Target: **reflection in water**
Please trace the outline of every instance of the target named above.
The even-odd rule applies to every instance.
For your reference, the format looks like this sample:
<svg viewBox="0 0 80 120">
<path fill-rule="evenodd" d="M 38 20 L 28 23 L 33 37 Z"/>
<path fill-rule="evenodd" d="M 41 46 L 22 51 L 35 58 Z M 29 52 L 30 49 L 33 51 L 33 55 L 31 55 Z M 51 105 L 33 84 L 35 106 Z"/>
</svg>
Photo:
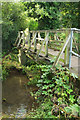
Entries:
<svg viewBox="0 0 80 120">
<path fill-rule="evenodd" d="M 21 84 L 21 77 L 20 79 L 20 86 Z"/>
<path fill-rule="evenodd" d="M 10 75 L 5 82 L 4 80 L 3 82 L 3 86 L 2 91 L 3 89 L 2 94 L 3 92 L 2 96 L 4 100 L 5 98 L 5 101 L 3 101 L 2 110 L 3 110 L 3 114 L 7 114 L 13 116 L 14 114 L 16 118 L 23 117 L 24 117 L 24 116 L 26 113 L 27 112 L 31 109 L 32 109 L 32 105 L 34 101 L 35 105 L 36 105 L 36 104 L 33 97 L 30 95 L 31 87 L 27 86 L 26 88 L 26 85 L 28 81 L 27 77 L 25 76 L 27 75 L 23 75 L 21 74 L 17 71 L 12 71 Z"/>
</svg>

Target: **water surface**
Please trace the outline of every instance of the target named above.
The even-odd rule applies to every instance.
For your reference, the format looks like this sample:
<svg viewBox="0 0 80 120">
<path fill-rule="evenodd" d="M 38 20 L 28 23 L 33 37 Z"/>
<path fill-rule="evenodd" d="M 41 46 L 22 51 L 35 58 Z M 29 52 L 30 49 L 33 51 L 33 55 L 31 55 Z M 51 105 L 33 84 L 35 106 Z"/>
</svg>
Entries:
<svg viewBox="0 0 80 120">
<path fill-rule="evenodd" d="M 27 86 L 27 82 L 29 81 L 26 75 L 22 75 L 21 73 L 16 70 L 12 70 L 12 71 L 7 79 L 7 81 L 6 79 L 3 83 L 2 92 L 3 102 L 2 107 L 3 115 L 6 114 L 11 116 L 15 115 L 17 118 L 23 116 L 25 116 L 27 112 L 33 108 L 33 104 L 35 108 L 36 105 L 37 107 L 37 103 L 36 103 L 34 98 L 30 95 L 30 93 L 34 88 L 34 90 L 37 89 L 33 87 L 33 88 L 29 86 Z"/>
</svg>

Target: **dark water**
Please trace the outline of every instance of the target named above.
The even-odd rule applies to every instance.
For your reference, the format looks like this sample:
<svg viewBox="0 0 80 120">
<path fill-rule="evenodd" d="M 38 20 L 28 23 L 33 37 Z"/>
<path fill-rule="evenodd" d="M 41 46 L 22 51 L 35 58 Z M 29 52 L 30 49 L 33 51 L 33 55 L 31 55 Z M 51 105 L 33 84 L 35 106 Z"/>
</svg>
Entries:
<svg viewBox="0 0 80 120">
<path fill-rule="evenodd" d="M 4 114 L 12 116 L 16 115 L 15 116 L 16 118 L 23 117 L 25 116 L 27 112 L 36 106 L 37 106 L 37 103 L 36 103 L 34 98 L 30 95 L 30 92 L 34 89 L 34 90 L 37 88 L 33 87 L 33 88 L 28 86 L 27 85 L 28 80 L 26 75 L 19 74 L 21 73 L 16 70 L 13 70 L 10 74 L 6 81 L 3 82 L 3 86 L 2 91 L 3 102 L 2 106 L 3 116 Z"/>
</svg>

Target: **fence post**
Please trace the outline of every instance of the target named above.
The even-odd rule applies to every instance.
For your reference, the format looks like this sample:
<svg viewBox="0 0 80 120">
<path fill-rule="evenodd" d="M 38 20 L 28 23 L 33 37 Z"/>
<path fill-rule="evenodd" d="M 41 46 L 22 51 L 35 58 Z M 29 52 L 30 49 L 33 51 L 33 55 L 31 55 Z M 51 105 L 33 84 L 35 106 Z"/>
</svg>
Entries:
<svg viewBox="0 0 80 120">
<path fill-rule="evenodd" d="M 54 40 L 57 40 L 57 32 L 55 32 L 54 36 Z"/>
<path fill-rule="evenodd" d="M 34 32 L 33 35 L 34 47 L 34 51 L 35 53 L 37 49 L 36 48 L 36 34 L 38 33 Z"/>
<path fill-rule="evenodd" d="M 23 46 L 22 47 L 26 46 L 25 45 L 25 33 L 23 31 L 23 39 L 22 44 Z"/>
<path fill-rule="evenodd" d="M 21 63 L 21 49 L 19 49 L 19 54 L 18 55 L 20 65 Z"/>
<path fill-rule="evenodd" d="M 68 50 L 67 52 L 67 47 L 65 48 L 64 57 L 64 65 L 67 65 L 67 54 Z"/>
<path fill-rule="evenodd" d="M 48 57 L 48 46 L 49 36 L 49 32 L 45 32 L 45 39 L 46 37 L 45 46 L 45 56 Z"/>
<path fill-rule="evenodd" d="M 69 42 L 65 49 L 64 58 L 64 65 L 69 65 L 69 47 L 70 49 L 69 45 L 70 47 L 70 42 Z"/>
<path fill-rule="evenodd" d="M 73 37 L 73 29 L 71 27 L 71 38 L 70 43 L 70 47 L 69 60 L 69 69 L 71 66 L 71 59 L 72 53 L 72 49 Z"/>
<path fill-rule="evenodd" d="M 20 64 L 25 65 L 27 60 L 25 52 L 24 53 L 23 49 L 19 49 L 19 55 L 18 53 L 19 62 Z"/>
<path fill-rule="evenodd" d="M 28 28 L 26 28 L 24 32 L 25 32 L 25 38 L 26 36 L 25 42 L 28 42 L 28 50 L 29 50 L 31 46 L 30 42 L 31 44 L 30 39 L 30 33 Z"/>
<path fill-rule="evenodd" d="M 40 39 L 41 38 L 40 33 L 39 31 L 38 33 L 38 38 Z"/>
<path fill-rule="evenodd" d="M 22 42 L 23 38 L 23 31 L 20 32 L 20 37 L 18 43 L 17 42 L 17 47 L 19 47 Z"/>
</svg>

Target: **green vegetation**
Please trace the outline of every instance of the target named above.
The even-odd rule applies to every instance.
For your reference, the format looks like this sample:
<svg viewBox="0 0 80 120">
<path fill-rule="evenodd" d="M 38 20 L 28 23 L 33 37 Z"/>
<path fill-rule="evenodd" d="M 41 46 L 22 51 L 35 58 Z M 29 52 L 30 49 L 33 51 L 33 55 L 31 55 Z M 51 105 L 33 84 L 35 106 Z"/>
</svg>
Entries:
<svg viewBox="0 0 80 120">
<path fill-rule="evenodd" d="M 79 3 L 73 2 L 69 3 L 71 2 L 66 3 L 60 2 L 27 2 L 22 2 L 14 3 L 4 2 L 6 3 L 2 3 L 2 21 L 3 19 L 2 26 L 2 37 L 3 51 L 10 51 L 12 48 L 17 36 L 18 32 L 19 31 L 24 30 L 28 27 L 30 30 L 43 29 L 51 29 L 68 28 L 79 28 L 78 24 L 79 16 Z"/>
<path fill-rule="evenodd" d="M 15 50 L 14 53 L 10 53 L 10 54 L 4 57 L 3 62 L 3 79 L 6 79 L 7 75 L 8 76 L 10 71 L 15 68 L 21 71 L 22 71 L 23 74 L 26 74 L 29 80 L 28 85 L 35 85 L 39 88 L 37 89 L 39 90 L 31 92 L 31 94 L 39 104 L 39 107 L 36 109 L 35 109 L 29 113 L 27 115 L 28 118 L 59 118 L 76 118 L 80 117 L 80 108 L 79 103 L 80 105 L 79 91 L 80 93 L 79 87 L 77 82 L 79 82 L 78 78 L 76 75 L 69 72 L 68 68 L 64 67 L 59 66 L 61 65 L 56 66 L 56 68 L 52 69 L 52 65 L 53 61 L 52 61 L 48 64 L 47 64 L 44 62 L 38 61 L 38 62 L 33 64 L 33 60 L 31 65 L 31 60 L 29 65 L 29 60 L 27 66 L 20 65 L 18 62 L 17 53 L 16 55 L 17 50 Z M 41 62 L 41 64 L 38 63 Z"/>
<path fill-rule="evenodd" d="M 40 103 L 40 107 L 29 115 L 29 117 L 38 118 L 38 117 L 43 118 L 55 118 L 59 117 L 62 118 L 62 117 L 64 118 L 69 117 L 67 118 L 71 117 L 76 118 L 80 117 L 80 108 L 79 104 L 80 104 L 78 101 L 79 97 L 79 93 L 80 91 L 78 87 L 78 84 L 76 88 L 75 84 L 74 80 L 78 81 L 78 77 L 75 75 L 70 73 L 68 69 L 66 68 L 64 68 L 60 66 L 55 66 L 57 67 L 53 70 L 51 69 L 52 67 L 52 65 L 39 65 L 36 67 L 40 68 L 42 75 L 41 74 L 41 79 L 38 80 L 36 84 L 38 88 L 39 88 L 37 92 L 34 92 L 35 99 L 37 99 L 37 103 L 38 102 Z"/>
<path fill-rule="evenodd" d="M 7 77 L 11 71 L 14 68 L 20 71 L 22 72 L 20 73 L 26 74 L 27 78 L 29 79 L 28 86 L 32 85 L 32 86 L 36 85 L 38 89 L 39 90 L 33 91 L 32 90 L 31 94 L 35 99 L 35 101 L 39 104 L 37 108 L 32 110 L 28 113 L 26 115 L 27 118 L 60 118 L 64 120 L 64 118 L 80 118 L 80 89 L 78 85 L 79 85 L 80 81 L 76 75 L 70 73 L 69 69 L 60 65 L 56 66 L 53 70 L 52 67 L 53 63 L 55 59 L 55 56 L 52 62 L 47 62 L 44 60 L 39 59 L 38 61 L 34 61 L 34 60 L 28 57 L 27 58 L 27 62 L 26 60 L 25 66 L 20 64 L 18 61 L 18 49 L 14 48 L 14 44 L 18 34 L 18 31 L 23 31 L 27 28 L 29 28 L 29 30 L 40 30 L 44 29 L 50 30 L 48 29 L 68 28 L 79 28 L 78 22 L 77 22 L 79 18 L 79 11 L 78 6 L 79 8 L 79 3 L 73 2 L 62 3 L 60 2 L 27 2 L 9 3 L 5 2 L 3 3 L 2 4 L 2 19 L 3 17 L 2 26 L 2 40 L 3 48 L 2 46 L 3 53 L 2 58 L 3 56 L 2 66 L 3 82 Z M 61 41 L 67 37 L 64 33 L 59 33 L 57 34 L 60 38 L 60 42 Z M 77 43 L 79 43 L 77 34 L 74 34 Z M 53 46 L 53 41 L 50 41 L 49 46 L 49 47 Z M 74 46 L 75 51 L 77 51 L 77 49 L 75 45 Z M 52 34 L 51 39 L 55 38 Z M 80 49 L 80 47 L 78 52 L 79 54 Z M 59 45 L 63 45 L 61 44 L 56 44 Z M 42 32 L 42 36 L 44 36 L 43 34 Z"/>
<path fill-rule="evenodd" d="M 5 58 L 3 60 L 3 79 L 7 79 L 6 78 L 9 74 L 10 70 L 15 68 L 22 71 L 23 74 L 26 74 L 29 80 L 28 85 L 35 85 L 38 87 L 38 91 L 31 92 L 31 95 L 34 96 L 35 100 L 39 103 L 40 106 L 35 110 L 34 110 L 27 115 L 27 117 L 40 118 L 55 118 L 59 117 L 61 118 L 71 117 L 76 118 L 80 117 L 80 108 L 79 104 L 80 98 L 79 100 L 79 95 L 80 89 L 79 91 L 78 84 L 76 87 L 75 82 L 78 81 L 79 83 L 78 77 L 75 75 L 70 73 L 68 69 L 69 68 L 61 67 L 60 65 L 56 66 L 56 68 L 52 70 L 52 66 L 53 60 L 48 66 L 46 63 L 42 62 L 41 64 L 35 62 L 33 66 L 31 63 L 26 66 L 28 67 L 19 64 L 18 61 L 17 54 L 14 54 L 18 51 L 13 52 L 15 53 L 10 53 L 9 55 L 5 56 Z"/>
</svg>

